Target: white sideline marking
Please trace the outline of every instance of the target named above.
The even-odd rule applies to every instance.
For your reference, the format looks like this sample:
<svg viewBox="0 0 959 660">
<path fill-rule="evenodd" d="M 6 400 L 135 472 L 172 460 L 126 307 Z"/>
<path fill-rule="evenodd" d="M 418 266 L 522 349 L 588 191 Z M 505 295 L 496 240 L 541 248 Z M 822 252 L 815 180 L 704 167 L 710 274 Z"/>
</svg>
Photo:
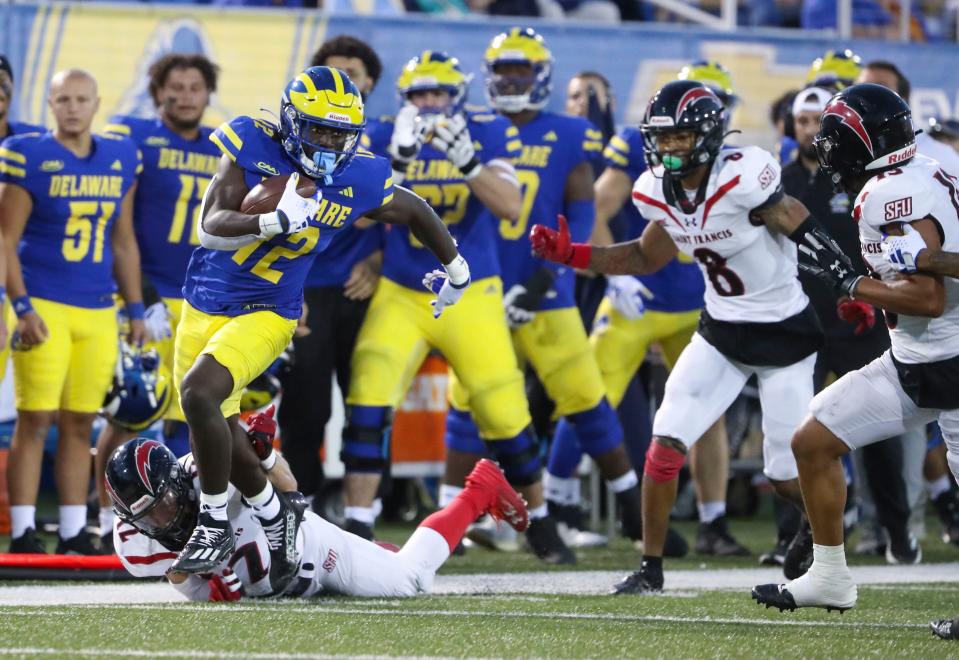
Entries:
<svg viewBox="0 0 959 660">
<path fill-rule="evenodd" d="M 491 595 L 504 594 L 547 595 L 602 595 L 607 593 L 611 585 L 622 578 L 625 571 L 566 571 L 501 574 L 440 575 L 435 578 L 433 595 Z M 129 604 L 136 603 L 184 603 L 183 596 L 163 582 L 149 583 L 66 584 L 0 587 L 0 606 Z M 757 568 L 753 569 L 681 570 L 666 572 L 666 595 L 679 597 L 703 590 L 741 590 L 745 592 L 757 584 L 783 582 L 782 572 L 777 568 Z M 945 583 L 959 583 L 959 562 L 910 566 L 851 566 L 852 578 L 861 585 L 929 584 L 941 589 Z"/>
<path fill-rule="evenodd" d="M 67 649 L 24 647 L 22 648 L 0 648 L 0 656 L 5 655 L 23 656 L 34 655 L 130 657 L 193 658 L 221 658 L 233 660 L 238 657 L 236 651 L 220 652 L 191 650 L 175 651 L 168 650 L 162 651 L 135 649 Z M 255 652 L 243 651 L 242 658 L 294 660 L 320 660 L 349 657 L 364 660 L 370 660 L 384 656 L 367 656 L 351 654 L 335 655 L 323 654 L 277 652 Z M 388 656 L 392 658 L 410 658 L 416 656 Z"/>
</svg>

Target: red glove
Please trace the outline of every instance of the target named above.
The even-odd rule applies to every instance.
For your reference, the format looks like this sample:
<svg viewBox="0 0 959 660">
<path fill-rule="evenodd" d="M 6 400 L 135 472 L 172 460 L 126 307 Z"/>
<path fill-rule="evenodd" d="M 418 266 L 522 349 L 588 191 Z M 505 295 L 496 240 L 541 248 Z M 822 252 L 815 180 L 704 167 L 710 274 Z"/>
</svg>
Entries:
<svg viewBox="0 0 959 660">
<path fill-rule="evenodd" d="M 837 304 L 837 314 L 840 319 L 846 322 L 857 324 L 854 330 L 854 335 L 859 335 L 873 328 L 875 324 L 875 308 L 871 305 L 861 301 L 857 301 L 846 298 L 840 300 Z"/>
<path fill-rule="evenodd" d="M 210 596 L 209 600 L 213 602 L 226 601 L 237 601 L 243 596 L 243 586 L 237 575 L 231 569 L 225 568 L 221 575 L 213 575 L 208 581 L 210 589 Z"/>
<path fill-rule="evenodd" d="M 274 418 L 275 410 L 275 405 L 271 405 L 266 411 L 254 414 L 248 420 L 248 426 L 247 435 L 258 458 L 262 461 L 267 459 L 273 451 L 273 442 L 277 429 L 277 423 Z"/>
<path fill-rule="evenodd" d="M 537 224 L 533 226 L 530 232 L 530 240 L 534 254 L 544 259 L 558 263 L 565 264 L 578 269 L 588 269 L 592 247 L 588 244 L 572 243 L 571 237 L 565 216 L 558 215 L 559 232 L 543 225 Z"/>
</svg>

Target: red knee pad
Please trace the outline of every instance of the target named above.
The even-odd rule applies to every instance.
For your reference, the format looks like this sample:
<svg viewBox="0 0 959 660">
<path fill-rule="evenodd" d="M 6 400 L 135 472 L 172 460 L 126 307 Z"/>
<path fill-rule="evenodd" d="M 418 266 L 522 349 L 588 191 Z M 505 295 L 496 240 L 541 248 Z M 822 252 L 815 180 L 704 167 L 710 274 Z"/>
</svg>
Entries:
<svg viewBox="0 0 959 660">
<path fill-rule="evenodd" d="M 669 482 L 676 478 L 685 461 L 686 455 L 676 449 L 664 445 L 653 440 L 648 449 L 644 469 L 644 475 L 649 476 L 652 480 L 660 483 Z"/>
</svg>

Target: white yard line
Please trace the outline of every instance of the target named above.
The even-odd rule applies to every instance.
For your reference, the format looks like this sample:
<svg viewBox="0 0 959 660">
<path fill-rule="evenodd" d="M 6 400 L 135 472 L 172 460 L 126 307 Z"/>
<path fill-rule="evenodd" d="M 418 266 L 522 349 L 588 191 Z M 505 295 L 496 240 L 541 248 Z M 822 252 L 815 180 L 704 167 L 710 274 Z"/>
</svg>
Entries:
<svg viewBox="0 0 959 660">
<path fill-rule="evenodd" d="M 50 655 L 65 657 L 87 656 L 96 657 L 136 657 L 159 658 L 207 658 L 216 659 L 221 658 L 233 660 L 238 657 L 236 651 L 213 652 L 209 651 L 187 650 L 180 651 L 172 650 L 161 651 L 136 649 L 83 649 L 67 648 L 63 649 L 51 648 L 24 647 L 20 648 L 0 648 L 0 656 L 9 655 L 17 656 Z M 371 656 L 363 656 L 352 654 L 337 655 L 304 653 L 272 652 L 254 652 L 244 651 L 241 657 L 250 659 L 309 660 L 319 660 L 339 658 L 355 658 L 359 660 L 368 660 L 385 657 L 381 655 Z M 415 656 L 388 656 L 392 658 L 417 657 Z"/>
</svg>

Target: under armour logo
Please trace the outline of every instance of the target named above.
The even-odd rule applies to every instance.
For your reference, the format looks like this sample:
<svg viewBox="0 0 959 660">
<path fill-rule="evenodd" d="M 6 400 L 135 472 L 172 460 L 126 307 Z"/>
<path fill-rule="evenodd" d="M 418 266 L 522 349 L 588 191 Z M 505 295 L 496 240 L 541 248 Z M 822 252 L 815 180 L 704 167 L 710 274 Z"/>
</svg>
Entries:
<svg viewBox="0 0 959 660">
<path fill-rule="evenodd" d="M 835 263 L 830 264 L 830 270 L 832 270 L 837 277 L 842 278 L 847 276 L 848 272 L 842 265 L 837 262 L 833 262 Z"/>
<path fill-rule="evenodd" d="M 686 227 L 696 227 L 697 225 L 697 218 L 695 217 L 686 217 L 684 221 Z"/>
</svg>

